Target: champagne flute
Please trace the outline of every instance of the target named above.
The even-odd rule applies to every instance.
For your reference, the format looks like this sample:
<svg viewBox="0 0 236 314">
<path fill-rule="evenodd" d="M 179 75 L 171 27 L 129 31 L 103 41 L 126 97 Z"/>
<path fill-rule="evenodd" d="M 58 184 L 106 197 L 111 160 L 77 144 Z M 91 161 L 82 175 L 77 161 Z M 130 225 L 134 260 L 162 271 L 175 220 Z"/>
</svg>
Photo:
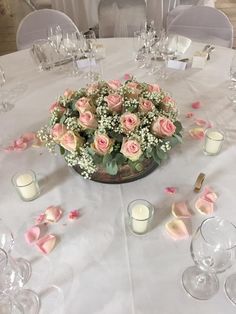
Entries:
<svg viewBox="0 0 236 314">
<path fill-rule="evenodd" d="M 58 25 L 50 26 L 48 29 L 48 39 L 51 44 L 55 49 L 58 54 L 60 53 L 60 48 L 62 41 L 62 30 L 60 26 Z"/>
<path fill-rule="evenodd" d="M 95 60 L 96 48 L 96 36 L 94 31 L 92 30 L 90 30 L 84 34 L 84 52 L 87 57 L 89 61 L 89 71 L 86 76 L 90 81 L 91 82 L 95 81 L 98 79 L 99 75 L 97 72 L 93 71 L 92 70 L 92 63 L 94 58 Z"/>
<path fill-rule="evenodd" d="M 74 32 L 70 33 L 65 33 L 63 37 L 63 45 L 65 50 L 69 56 L 71 56 L 73 64 L 73 68 L 72 73 L 73 76 L 77 76 L 79 74 L 79 70 L 78 65 L 76 60 L 78 55 L 81 51 L 81 35 L 77 32 Z"/>
<path fill-rule="evenodd" d="M 232 59 L 230 67 L 230 78 L 231 84 L 230 82 L 229 88 L 231 91 L 229 98 L 233 104 L 236 104 L 236 54 L 235 54 Z"/>
<path fill-rule="evenodd" d="M 195 233 L 192 239 L 190 249 L 193 260 L 195 262 L 195 266 L 190 267 L 185 270 L 182 276 L 182 284 L 187 293 L 193 297 L 200 300 L 206 300 L 211 298 L 219 289 L 219 281 L 216 274 L 222 272 L 231 267 L 235 258 L 236 238 L 236 227 L 230 222 L 219 217 L 211 217 L 204 220 Z"/>
<path fill-rule="evenodd" d="M 3 91 L 3 87 L 5 86 L 6 82 L 5 72 L 4 71 L 2 67 L 0 65 L 0 92 L 1 90 L 0 97 L 0 113 L 4 113 L 9 111 L 15 106 L 7 102 L 6 97 L 5 99 L 7 91 Z"/>
</svg>

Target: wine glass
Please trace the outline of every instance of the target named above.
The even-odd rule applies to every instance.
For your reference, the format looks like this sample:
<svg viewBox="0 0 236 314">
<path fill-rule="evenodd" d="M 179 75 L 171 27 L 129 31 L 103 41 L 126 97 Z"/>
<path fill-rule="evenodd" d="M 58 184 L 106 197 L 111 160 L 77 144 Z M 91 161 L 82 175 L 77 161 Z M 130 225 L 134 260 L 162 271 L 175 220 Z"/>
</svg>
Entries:
<svg viewBox="0 0 236 314">
<path fill-rule="evenodd" d="M 90 30 L 85 33 L 84 34 L 84 52 L 89 61 L 89 71 L 86 75 L 86 76 L 90 81 L 91 82 L 96 81 L 99 77 L 99 73 L 92 71 L 93 61 L 93 59 L 95 63 L 96 45 L 96 36 L 94 31 L 92 30 Z"/>
<path fill-rule="evenodd" d="M 229 99 L 231 100 L 233 104 L 236 104 L 236 54 L 235 54 L 232 59 L 230 67 L 230 78 L 231 82 L 229 86 L 229 88 L 231 91 L 230 96 L 229 94 Z"/>
<path fill-rule="evenodd" d="M 62 41 L 62 36 L 63 38 L 62 31 L 62 30 L 60 26 L 59 25 L 49 26 L 47 33 L 48 33 L 48 39 L 51 44 L 55 49 L 58 54 L 60 53 L 60 48 Z"/>
<path fill-rule="evenodd" d="M 72 75 L 76 76 L 79 72 L 78 63 L 77 65 L 76 59 L 78 55 L 81 51 L 81 35 L 77 32 L 73 32 L 71 33 L 65 33 L 63 37 L 63 45 L 65 50 L 69 56 L 71 56 L 73 62 L 73 66 Z"/>
<path fill-rule="evenodd" d="M 236 237 L 236 227 L 230 222 L 219 217 L 211 217 L 204 220 L 198 228 L 192 239 L 190 249 L 192 258 L 195 263 L 195 266 L 190 267 L 185 270 L 182 276 L 182 280 L 183 286 L 187 293 L 193 297 L 200 300 L 206 300 L 211 298 L 219 289 L 219 281 L 216 274 L 222 272 L 231 267 L 235 257 Z"/>
<path fill-rule="evenodd" d="M 2 220 L 0 220 L 0 248 L 7 252 L 8 254 L 11 251 L 14 244 L 14 240 L 13 235 L 10 229 L 4 224 Z"/>
<path fill-rule="evenodd" d="M 27 314 L 34 314 L 38 313 L 39 309 L 39 299 L 36 293 L 28 289 L 22 289 L 22 288 L 28 280 L 30 274 L 28 273 L 29 269 L 23 268 L 20 259 L 15 260 L 3 250 L 0 248 L 0 296 L 8 296 L 9 300 L 8 304 L 12 305 L 16 304 L 17 308 L 21 310 L 22 313 Z M 29 268 L 30 266 L 29 262 L 28 264 Z"/>
<path fill-rule="evenodd" d="M 0 105 L 0 113 L 2 113 L 10 111 L 14 106 L 12 104 L 8 103 L 6 99 L 5 99 L 7 91 L 4 92 L 3 89 L 6 83 L 6 80 L 5 73 L 2 67 L 0 65 L 0 91 L 1 89 L 0 98 L 1 98 Z"/>
</svg>

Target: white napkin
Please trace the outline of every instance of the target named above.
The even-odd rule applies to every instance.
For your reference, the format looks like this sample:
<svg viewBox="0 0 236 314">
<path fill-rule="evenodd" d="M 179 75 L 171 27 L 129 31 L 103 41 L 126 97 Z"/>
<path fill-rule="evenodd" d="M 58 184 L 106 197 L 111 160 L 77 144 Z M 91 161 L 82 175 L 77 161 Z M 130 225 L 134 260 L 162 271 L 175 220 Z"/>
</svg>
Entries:
<svg viewBox="0 0 236 314">
<path fill-rule="evenodd" d="M 169 45 L 169 49 L 174 50 L 172 51 L 177 51 L 177 54 L 184 54 L 187 50 L 191 44 L 192 40 L 188 38 L 183 36 L 178 35 L 174 35 L 170 41 Z"/>
</svg>

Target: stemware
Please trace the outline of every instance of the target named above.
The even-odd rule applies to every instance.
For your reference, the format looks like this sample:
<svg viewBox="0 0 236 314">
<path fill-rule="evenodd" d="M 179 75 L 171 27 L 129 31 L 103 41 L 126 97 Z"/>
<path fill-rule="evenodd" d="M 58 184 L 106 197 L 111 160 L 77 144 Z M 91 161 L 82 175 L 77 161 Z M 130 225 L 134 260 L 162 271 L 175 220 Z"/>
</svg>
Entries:
<svg viewBox="0 0 236 314">
<path fill-rule="evenodd" d="M 48 39 L 51 44 L 55 49 L 58 54 L 60 53 L 60 48 L 62 41 L 62 30 L 60 26 L 58 25 L 49 27 L 47 32 L 48 34 Z"/>
<path fill-rule="evenodd" d="M 211 217 L 204 220 L 198 228 L 192 239 L 190 249 L 192 258 L 195 263 L 195 266 L 190 267 L 185 270 L 182 276 L 182 280 L 183 286 L 187 293 L 197 299 L 206 300 L 212 297 L 219 289 L 219 281 L 216 274 L 222 272 L 231 267 L 235 257 L 236 235 L 236 227 L 230 222 L 219 217 Z"/>
<path fill-rule="evenodd" d="M 92 30 L 90 30 L 85 33 L 84 34 L 84 52 L 89 61 L 89 71 L 86 75 L 86 76 L 90 81 L 91 82 L 96 81 L 99 77 L 99 73 L 92 71 L 93 61 L 95 59 L 96 49 L 96 36 L 94 31 Z"/>
<path fill-rule="evenodd" d="M 2 113 L 10 111 L 14 106 L 11 104 L 7 102 L 6 97 L 7 91 L 4 92 L 3 90 L 3 86 L 5 86 L 6 82 L 6 78 L 5 73 L 2 67 L 0 65 L 0 88 L 1 92 L 0 99 L 0 113 Z"/>
<path fill-rule="evenodd" d="M 0 248 L 7 252 L 8 254 L 11 251 L 14 244 L 14 240 L 13 235 L 10 229 L 4 224 L 2 220 L 0 220 Z"/>
<path fill-rule="evenodd" d="M 71 33 L 65 33 L 63 36 L 63 46 L 68 55 L 71 56 L 73 63 L 72 75 L 75 76 L 79 74 L 79 70 L 78 65 L 76 61 L 77 57 L 81 50 L 81 35 L 77 32 L 73 32 Z"/>
<path fill-rule="evenodd" d="M 231 91 L 231 95 L 230 93 L 229 98 L 232 102 L 232 103 L 236 104 L 236 53 L 231 60 L 230 71 L 230 79 L 231 83 L 230 83 L 229 88 Z"/>
<path fill-rule="evenodd" d="M 29 279 L 30 274 L 29 271 L 31 270 L 29 262 L 25 260 L 21 259 L 15 260 L 3 250 L 0 248 L 0 296 L 5 296 L 9 298 L 8 306 L 16 305 L 20 309 L 21 313 L 26 314 L 34 314 L 38 313 L 39 309 L 39 299 L 36 293 L 28 289 L 21 289 Z M 23 263 L 24 267 L 22 268 Z"/>
</svg>

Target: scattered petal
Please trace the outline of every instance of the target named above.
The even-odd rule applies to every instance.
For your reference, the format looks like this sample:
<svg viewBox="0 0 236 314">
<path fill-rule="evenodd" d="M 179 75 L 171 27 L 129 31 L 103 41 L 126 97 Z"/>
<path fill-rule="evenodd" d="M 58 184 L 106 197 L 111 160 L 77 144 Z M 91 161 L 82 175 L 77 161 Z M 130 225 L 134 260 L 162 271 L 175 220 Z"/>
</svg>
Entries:
<svg viewBox="0 0 236 314">
<path fill-rule="evenodd" d="M 210 188 L 206 187 L 203 192 L 203 195 L 200 197 L 202 198 L 209 202 L 214 203 L 215 203 L 218 197 L 215 192 L 213 192 Z"/>
<path fill-rule="evenodd" d="M 195 119 L 195 124 L 201 127 L 203 127 L 209 124 L 208 123 L 206 120 L 202 119 Z"/>
<path fill-rule="evenodd" d="M 195 101 L 197 102 L 193 102 L 191 106 L 192 106 L 193 109 L 198 109 L 202 106 L 201 105 L 200 101 Z"/>
<path fill-rule="evenodd" d="M 75 220 L 79 218 L 80 217 L 80 213 L 79 210 L 74 210 L 70 211 L 70 212 L 68 216 L 68 219 L 71 220 Z"/>
<path fill-rule="evenodd" d="M 194 139 L 198 140 L 202 140 L 204 137 L 204 129 L 202 128 L 192 128 L 194 129 L 190 129 L 189 132 L 190 136 Z"/>
<path fill-rule="evenodd" d="M 124 80 L 130 80 L 134 77 L 130 74 L 126 73 L 124 76 Z"/>
<path fill-rule="evenodd" d="M 164 191 L 165 191 L 165 193 L 173 195 L 174 194 L 176 194 L 177 190 L 177 188 L 175 187 L 166 187 Z"/>
<path fill-rule="evenodd" d="M 36 219 L 35 223 L 37 224 L 41 224 L 41 223 L 45 222 L 46 217 L 45 213 L 41 213 Z"/>
<path fill-rule="evenodd" d="M 48 235 L 47 235 L 38 240 L 35 244 L 37 248 L 41 253 L 46 254 L 50 253 L 53 249 L 54 248 L 56 243 L 56 239 L 55 235 L 50 234 Z"/>
<path fill-rule="evenodd" d="M 195 115 L 194 114 L 193 112 L 190 112 L 186 113 L 185 117 L 187 118 L 191 118 Z"/>
<path fill-rule="evenodd" d="M 32 227 L 26 231 L 24 235 L 25 237 L 26 242 L 29 244 L 31 244 L 38 240 L 40 236 L 40 228 L 38 226 L 34 226 Z"/>
<path fill-rule="evenodd" d="M 186 226 L 182 220 L 178 219 L 174 219 L 166 224 L 166 229 L 170 236 L 175 240 L 180 240 L 185 239 L 189 237 L 189 234 L 187 229 Z"/>
<path fill-rule="evenodd" d="M 62 216 L 62 211 L 60 207 L 55 206 L 52 206 L 48 207 L 45 211 L 45 220 L 49 222 L 54 222 L 52 223 L 59 221 L 59 220 Z"/>
<path fill-rule="evenodd" d="M 191 214 L 189 210 L 188 209 L 186 202 L 179 202 L 175 203 L 175 201 L 172 205 L 172 213 L 174 217 L 179 218 L 187 218 L 191 217 Z"/>
<path fill-rule="evenodd" d="M 213 203 L 206 200 L 202 198 L 200 198 L 196 201 L 195 206 L 195 207 L 200 213 L 205 215 L 212 214 L 214 210 L 214 205 Z"/>
<path fill-rule="evenodd" d="M 12 144 L 5 148 L 4 147 L 4 151 L 9 152 L 15 151 L 19 152 L 24 150 L 32 146 L 34 142 L 36 139 L 36 134 L 32 132 L 27 132 L 29 133 L 26 133 L 19 138 L 14 141 L 13 142 Z"/>
</svg>

